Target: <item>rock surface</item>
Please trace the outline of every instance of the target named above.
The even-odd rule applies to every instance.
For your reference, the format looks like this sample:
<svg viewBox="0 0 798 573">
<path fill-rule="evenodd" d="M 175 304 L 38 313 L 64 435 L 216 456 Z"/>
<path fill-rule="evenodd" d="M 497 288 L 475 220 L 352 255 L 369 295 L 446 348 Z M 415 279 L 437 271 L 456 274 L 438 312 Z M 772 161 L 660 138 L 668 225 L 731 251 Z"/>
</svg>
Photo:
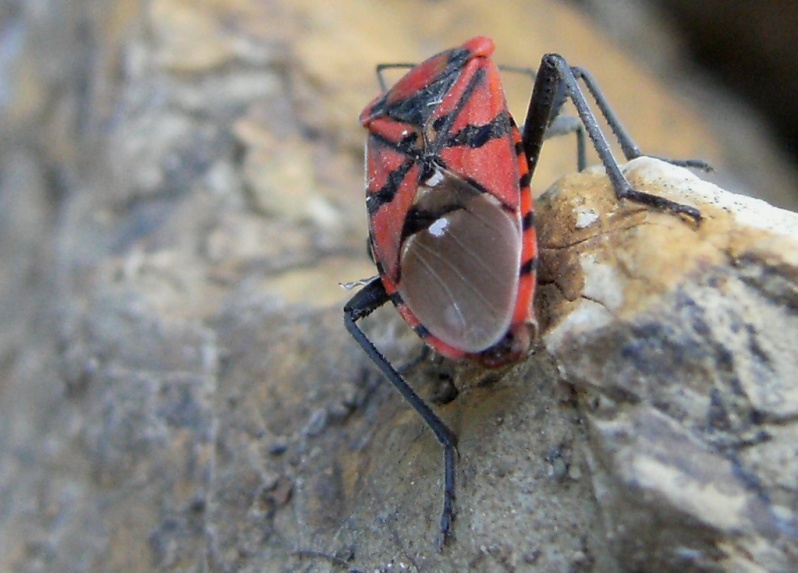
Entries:
<svg viewBox="0 0 798 573">
<path fill-rule="evenodd" d="M 617 570 L 621 568 L 789 570 L 795 566 L 794 352 L 796 260 L 794 216 L 713 189 L 677 169 L 641 160 L 629 169 L 637 185 L 700 205 L 707 219 L 699 229 L 680 218 L 613 201 L 605 181 L 595 172 L 566 179 L 538 205 L 543 252 L 540 315 L 545 328 L 537 354 L 501 373 L 433 361 L 413 369 L 410 380 L 429 396 L 455 384 L 460 396 L 438 409 L 460 435 L 457 542 L 439 554 L 434 547 L 440 500 L 441 455 L 433 437 L 381 379 L 341 326 L 341 282 L 374 273 L 363 251 L 362 136 L 354 118 L 375 91 L 372 67 L 376 61 L 416 59 L 480 32 L 495 36 L 503 60 L 517 64 L 546 49 L 563 51 L 582 63 L 596 50 L 603 54 L 597 77 L 624 77 L 634 90 L 608 82 L 624 118 L 645 149 L 684 158 L 713 147 L 707 132 L 567 9 L 544 3 L 507 2 L 501 15 L 479 3 L 453 2 L 373 5 L 364 24 L 362 3 L 346 1 L 322 9 L 318 2 L 124 0 L 91 4 L 66 1 L 19 4 L 2 36 L 4 78 L 0 185 L 0 571 L 281 571 L 337 569 L 322 557 L 298 557 L 297 550 L 338 555 L 362 571 Z M 390 308 L 367 321 L 373 340 L 400 363 L 416 357 L 418 342 Z M 573 141 L 548 143 L 537 185 L 573 168 Z"/>
<path fill-rule="evenodd" d="M 587 174 L 562 183 L 540 207 L 544 270 L 541 304 L 543 317 L 551 317 L 543 344 L 558 360 L 562 377 L 576 387 L 588 434 L 587 458 L 594 490 L 613 551 L 629 569 L 688 570 L 790 571 L 798 564 L 797 474 L 798 355 L 794 352 L 798 331 L 798 215 L 725 192 L 683 171 L 648 158 L 629 163 L 627 175 L 636 188 L 698 206 L 705 219 L 698 230 L 674 217 L 632 207 L 614 208 L 612 194 L 595 192 L 601 183 Z"/>
</svg>

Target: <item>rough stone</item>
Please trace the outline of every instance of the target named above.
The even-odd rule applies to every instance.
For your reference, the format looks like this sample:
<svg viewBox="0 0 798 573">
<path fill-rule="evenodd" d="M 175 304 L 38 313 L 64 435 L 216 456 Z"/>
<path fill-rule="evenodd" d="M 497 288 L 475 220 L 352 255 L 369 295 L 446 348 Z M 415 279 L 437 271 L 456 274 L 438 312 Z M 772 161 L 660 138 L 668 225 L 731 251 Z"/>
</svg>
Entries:
<svg viewBox="0 0 798 573">
<path fill-rule="evenodd" d="M 698 228 L 670 214 L 654 212 L 628 203 L 613 207 L 614 198 L 596 173 L 572 178 L 547 194 L 539 209 L 543 270 L 540 311 L 548 328 L 542 342 L 559 363 L 561 376 L 576 387 L 588 434 L 587 460 L 611 550 L 628 569 L 789 571 L 798 563 L 796 516 L 798 452 L 795 445 L 798 357 L 793 350 L 798 331 L 798 216 L 755 200 L 729 194 L 681 169 L 645 157 L 629 164 L 625 172 L 636 188 L 699 206 L 704 219 Z M 592 226 L 580 226 L 579 209 L 601 213 Z"/>
</svg>

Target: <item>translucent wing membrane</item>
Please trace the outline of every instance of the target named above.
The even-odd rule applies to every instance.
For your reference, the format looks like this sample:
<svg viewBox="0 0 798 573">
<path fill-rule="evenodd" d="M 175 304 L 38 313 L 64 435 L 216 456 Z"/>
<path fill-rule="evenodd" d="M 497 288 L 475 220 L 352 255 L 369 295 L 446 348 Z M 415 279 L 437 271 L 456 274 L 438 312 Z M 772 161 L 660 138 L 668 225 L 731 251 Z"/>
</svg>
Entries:
<svg viewBox="0 0 798 573">
<path fill-rule="evenodd" d="M 438 171 L 423 185 L 419 186 L 412 214 L 423 222 L 415 232 L 404 240 L 400 258 L 401 277 L 397 287 L 402 298 L 418 319 L 432 334 L 449 345 L 469 353 L 476 353 L 495 345 L 503 338 L 511 323 L 515 307 L 521 251 L 521 231 L 519 217 L 506 209 L 491 195 L 480 192 L 466 182 L 447 172 Z"/>
</svg>

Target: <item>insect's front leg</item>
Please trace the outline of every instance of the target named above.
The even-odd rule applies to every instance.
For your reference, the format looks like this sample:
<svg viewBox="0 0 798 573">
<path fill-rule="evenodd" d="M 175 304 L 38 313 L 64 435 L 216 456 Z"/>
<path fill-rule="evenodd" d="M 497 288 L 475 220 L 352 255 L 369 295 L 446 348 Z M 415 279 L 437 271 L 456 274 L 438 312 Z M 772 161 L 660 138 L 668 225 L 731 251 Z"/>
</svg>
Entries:
<svg viewBox="0 0 798 573">
<path fill-rule="evenodd" d="M 367 316 L 390 300 L 381 281 L 377 276 L 352 297 L 344 308 L 344 320 L 346 328 L 371 359 L 410 405 L 414 408 L 433 432 L 444 449 L 444 501 L 440 524 L 441 546 L 451 538 L 454 517 L 455 479 L 456 435 L 409 385 L 387 359 L 374 345 L 357 323 L 359 319 Z"/>
</svg>

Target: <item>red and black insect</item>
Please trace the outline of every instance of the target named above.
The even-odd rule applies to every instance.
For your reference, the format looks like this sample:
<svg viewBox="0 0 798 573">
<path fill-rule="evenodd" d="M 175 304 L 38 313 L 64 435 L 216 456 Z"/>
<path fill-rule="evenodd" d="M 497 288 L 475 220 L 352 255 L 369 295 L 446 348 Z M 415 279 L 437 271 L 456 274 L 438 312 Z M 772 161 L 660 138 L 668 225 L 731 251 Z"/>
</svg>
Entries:
<svg viewBox="0 0 798 573">
<path fill-rule="evenodd" d="M 359 119 L 368 132 L 366 151 L 366 203 L 369 219 L 369 246 L 379 274 L 364 286 L 344 307 L 345 327 L 437 436 L 445 451 L 444 504 L 440 527 L 443 541 L 449 536 L 454 513 L 456 437 L 365 335 L 356 322 L 390 300 L 410 327 L 434 350 L 450 359 L 470 359 L 490 368 L 520 360 L 527 352 L 537 332 L 532 302 L 536 283 L 537 249 L 530 182 L 544 138 L 556 133 L 575 131 L 582 142 L 584 127 L 605 168 L 619 200 L 628 199 L 689 217 L 699 224 L 701 217 L 697 209 L 634 190 L 621 172 L 577 82 L 581 78 L 613 130 L 627 159 L 641 155 L 592 79 L 583 69 L 570 67 L 560 55 L 545 54 L 538 70 L 524 126 L 520 132 L 507 108 L 498 68 L 491 58 L 495 46 L 489 38 L 477 37 L 454 49 L 447 50 L 419 64 L 365 108 Z M 564 121 L 559 112 L 568 98 L 574 103 L 580 121 Z M 707 168 L 703 161 L 676 161 L 680 165 Z M 580 145 L 580 170 L 584 165 L 584 145 Z"/>
</svg>

